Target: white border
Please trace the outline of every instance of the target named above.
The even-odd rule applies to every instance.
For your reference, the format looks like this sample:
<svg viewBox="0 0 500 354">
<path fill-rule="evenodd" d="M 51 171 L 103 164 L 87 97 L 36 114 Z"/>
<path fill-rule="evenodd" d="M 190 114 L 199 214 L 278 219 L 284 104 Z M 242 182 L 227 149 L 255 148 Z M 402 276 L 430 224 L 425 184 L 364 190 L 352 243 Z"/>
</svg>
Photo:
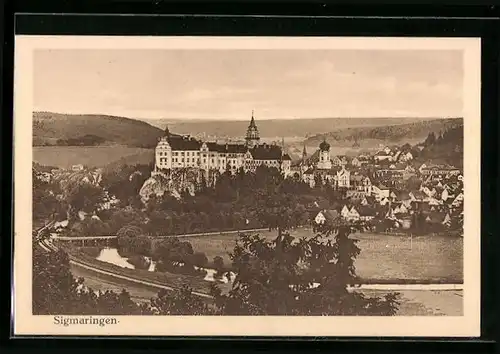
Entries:
<svg viewBox="0 0 500 354">
<path fill-rule="evenodd" d="M 480 38 L 450 38 L 298 37 L 172 37 L 25 36 L 15 36 L 14 109 L 15 203 L 14 304 L 14 335 L 185 335 L 262 336 L 445 336 L 468 337 L 480 335 L 480 69 Z M 31 281 L 32 277 L 31 244 L 31 210 L 32 112 L 33 51 L 37 49 L 64 49 L 273 49 L 297 49 L 302 50 L 331 49 L 396 50 L 462 50 L 464 54 L 464 159 L 465 232 L 464 243 L 464 315 L 457 317 L 285 317 L 191 317 L 187 316 L 163 317 L 119 316 L 119 324 L 102 327 L 76 325 L 65 327 L 54 325 L 52 316 L 32 316 L 31 311 Z"/>
</svg>

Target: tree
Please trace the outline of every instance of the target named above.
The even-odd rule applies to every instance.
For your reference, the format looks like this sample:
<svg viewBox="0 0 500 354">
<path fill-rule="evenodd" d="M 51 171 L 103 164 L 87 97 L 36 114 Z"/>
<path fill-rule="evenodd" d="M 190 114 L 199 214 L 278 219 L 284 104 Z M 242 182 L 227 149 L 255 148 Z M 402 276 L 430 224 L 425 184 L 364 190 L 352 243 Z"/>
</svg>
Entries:
<svg viewBox="0 0 500 354">
<path fill-rule="evenodd" d="M 318 189 L 321 189 L 323 185 L 323 180 L 321 176 L 322 175 L 317 174 L 315 175 L 314 176 L 314 187 Z"/>
<path fill-rule="evenodd" d="M 127 261 L 135 267 L 135 269 L 142 269 L 144 270 L 149 268 L 150 264 L 151 264 L 149 260 L 148 260 L 143 256 L 138 254 L 134 254 L 129 257 L 128 257 Z"/>
<path fill-rule="evenodd" d="M 117 235 L 119 237 L 135 237 L 143 235 L 143 230 L 139 227 L 135 225 L 126 225 L 124 226 L 118 230 Z"/>
<path fill-rule="evenodd" d="M 152 299 L 150 304 L 152 313 L 159 315 L 209 315 L 213 313 L 205 302 L 192 294 L 192 290 L 188 286 L 183 286 L 182 288 L 169 293 L 165 290 L 160 291 L 157 298 Z"/>
<path fill-rule="evenodd" d="M 208 259 L 206 255 L 204 253 L 200 252 L 195 252 L 192 256 L 192 264 L 198 267 L 206 267 L 208 263 Z"/>
<path fill-rule="evenodd" d="M 215 256 L 213 259 L 213 264 L 214 268 L 218 271 L 222 270 L 224 267 L 224 262 L 223 258 L 219 256 Z"/>
<path fill-rule="evenodd" d="M 361 293 L 350 290 L 348 286 L 354 286 L 359 282 L 355 273 L 354 260 L 360 251 L 355 241 L 349 238 L 350 226 L 338 224 L 328 224 L 318 230 L 315 237 L 297 241 L 287 233 L 283 233 L 281 238 L 269 241 L 258 235 L 242 234 L 230 256 L 233 263 L 233 268 L 237 275 L 228 294 L 224 294 L 216 287 L 211 288 L 217 304 L 222 315 L 394 315 L 398 305 L 397 294 L 388 294 L 383 298 L 367 297 Z"/>
<path fill-rule="evenodd" d="M 104 194 L 102 189 L 100 187 L 93 185 L 89 183 L 82 183 L 78 181 L 72 181 L 68 182 L 68 186 L 66 190 L 66 194 L 65 199 L 74 210 L 79 211 L 91 212 L 96 210 L 99 203 L 103 201 Z"/>
<path fill-rule="evenodd" d="M 45 252 L 34 244 L 33 251 L 33 265 L 32 302 L 33 314 L 38 315 L 87 315 L 91 314 L 100 315 L 135 315 L 143 313 L 141 308 L 131 300 L 130 295 L 124 290 L 119 294 L 110 291 L 96 292 L 84 286 L 84 278 L 75 279 L 70 270 L 69 259 L 66 253 L 62 251 L 52 252 Z"/>
<path fill-rule="evenodd" d="M 156 245 L 153 255 L 153 257 L 157 262 L 157 266 L 158 270 L 172 270 L 181 267 L 186 268 L 186 270 L 193 270 L 192 261 L 192 257 L 194 253 L 193 249 L 190 243 L 186 241 L 181 241 L 177 238 L 168 238 L 163 240 Z M 185 264 L 182 266 L 179 264 Z"/>
<path fill-rule="evenodd" d="M 434 132 L 430 132 L 427 137 L 425 141 L 424 140 L 424 145 L 427 146 L 432 146 L 436 141 L 436 136 Z"/>
</svg>

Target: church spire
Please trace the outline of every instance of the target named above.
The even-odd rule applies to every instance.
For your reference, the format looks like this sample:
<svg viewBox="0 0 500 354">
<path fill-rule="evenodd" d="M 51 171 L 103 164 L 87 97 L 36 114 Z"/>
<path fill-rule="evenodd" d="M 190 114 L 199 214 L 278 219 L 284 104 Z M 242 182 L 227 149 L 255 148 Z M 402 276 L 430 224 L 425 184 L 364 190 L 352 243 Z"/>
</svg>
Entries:
<svg viewBox="0 0 500 354">
<path fill-rule="evenodd" d="M 306 146 L 304 143 L 302 155 L 302 156 L 304 160 L 307 156 Z"/>
<path fill-rule="evenodd" d="M 254 116 L 254 112 L 252 109 L 252 114 L 250 123 L 247 129 L 246 138 L 245 137 L 247 147 L 252 147 L 258 144 L 260 140 L 258 129 L 256 125 Z"/>
<path fill-rule="evenodd" d="M 256 126 L 254 116 L 254 110 L 252 110 L 251 120 L 250 125 L 249 127 L 256 128 Z"/>
<path fill-rule="evenodd" d="M 170 135 L 169 129 L 168 126 L 168 124 L 165 129 L 165 135 L 168 136 Z"/>
</svg>

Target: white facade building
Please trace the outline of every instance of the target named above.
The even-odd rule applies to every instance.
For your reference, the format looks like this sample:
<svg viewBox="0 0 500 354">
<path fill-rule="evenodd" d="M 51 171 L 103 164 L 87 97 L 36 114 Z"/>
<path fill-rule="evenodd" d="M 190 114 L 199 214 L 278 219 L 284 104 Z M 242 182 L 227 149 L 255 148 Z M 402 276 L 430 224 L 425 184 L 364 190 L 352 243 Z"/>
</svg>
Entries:
<svg viewBox="0 0 500 354">
<path fill-rule="evenodd" d="M 248 128 L 244 144 L 230 143 L 204 142 L 198 140 L 193 137 L 169 133 L 168 127 L 165 131 L 165 136 L 160 139 L 155 150 L 155 170 L 165 170 L 187 168 L 198 168 L 204 170 L 216 170 L 222 173 L 228 170 L 233 173 L 242 168 L 247 172 L 253 172 L 260 166 L 274 167 L 281 171 L 287 177 L 291 171 L 291 159 L 280 146 L 269 144 L 259 144 L 260 138 L 253 114 Z"/>
</svg>

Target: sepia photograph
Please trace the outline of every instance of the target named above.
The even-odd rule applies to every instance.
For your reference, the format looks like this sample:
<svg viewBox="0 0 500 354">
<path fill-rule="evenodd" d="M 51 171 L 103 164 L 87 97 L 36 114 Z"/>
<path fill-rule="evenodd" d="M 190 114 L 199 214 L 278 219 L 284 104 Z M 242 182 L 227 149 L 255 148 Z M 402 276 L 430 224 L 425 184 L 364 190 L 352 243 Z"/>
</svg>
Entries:
<svg viewBox="0 0 500 354">
<path fill-rule="evenodd" d="M 15 81 L 15 204 L 16 208 L 14 262 L 15 332 L 20 334 L 71 335 L 225 335 L 473 336 L 479 334 L 480 292 L 480 40 L 472 38 L 413 38 L 141 37 L 68 37 L 16 36 Z"/>
</svg>

